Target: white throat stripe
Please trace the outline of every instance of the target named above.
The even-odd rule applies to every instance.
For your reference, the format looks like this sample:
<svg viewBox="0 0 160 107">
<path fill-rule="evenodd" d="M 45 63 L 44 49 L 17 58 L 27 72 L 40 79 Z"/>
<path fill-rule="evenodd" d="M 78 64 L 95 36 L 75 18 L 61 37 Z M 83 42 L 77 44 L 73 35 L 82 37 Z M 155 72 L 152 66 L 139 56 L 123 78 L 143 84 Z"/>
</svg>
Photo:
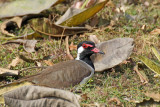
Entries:
<svg viewBox="0 0 160 107">
<path fill-rule="evenodd" d="M 76 60 L 80 60 L 80 55 L 84 50 L 84 48 L 82 46 L 78 48 L 77 52 L 77 56 Z"/>
</svg>

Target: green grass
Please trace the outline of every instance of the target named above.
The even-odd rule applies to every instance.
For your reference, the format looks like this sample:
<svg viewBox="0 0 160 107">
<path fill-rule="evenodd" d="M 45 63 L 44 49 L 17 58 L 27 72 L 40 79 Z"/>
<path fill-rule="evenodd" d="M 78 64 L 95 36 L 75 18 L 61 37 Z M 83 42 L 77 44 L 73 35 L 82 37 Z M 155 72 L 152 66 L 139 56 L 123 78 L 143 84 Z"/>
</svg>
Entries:
<svg viewBox="0 0 160 107">
<path fill-rule="evenodd" d="M 116 107 L 116 102 L 108 102 L 113 98 L 118 98 L 122 104 L 119 106 L 129 106 L 131 107 L 136 106 L 136 102 L 141 102 L 145 99 L 150 99 L 143 94 L 147 91 L 160 92 L 160 78 L 153 78 L 154 73 L 145 66 L 143 65 L 141 68 L 147 76 L 150 82 L 145 85 L 141 83 L 139 78 L 137 74 L 133 69 L 134 65 L 133 62 L 139 62 L 136 58 L 137 55 L 144 55 L 155 60 L 157 59 L 152 55 L 151 48 L 152 44 L 160 49 L 160 35 L 151 35 L 150 33 L 153 29 L 157 28 L 160 24 L 160 14 L 159 7 L 154 5 L 150 1 L 150 6 L 146 8 L 140 3 L 136 5 L 129 5 L 130 8 L 125 13 L 132 16 L 136 16 L 135 20 L 128 20 L 124 14 L 120 14 L 117 21 L 114 20 L 117 15 L 113 10 L 115 9 L 110 7 L 106 7 L 97 15 L 108 21 L 113 20 L 115 24 L 111 28 L 106 28 L 102 29 L 96 30 L 91 33 L 95 35 L 102 41 L 110 40 L 111 39 L 121 37 L 129 37 L 134 38 L 135 42 L 135 47 L 131 56 L 131 61 L 126 64 L 121 64 L 117 66 L 102 73 L 96 73 L 92 79 L 88 84 L 82 87 L 82 91 L 81 95 L 86 93 L 88 99 L 82 99 L 81 104 L 92 104 L 96 102 L 100 104 L 106 104 L 107 106 L 111 106 L 115 105 Z M 50 60 L 54 63 L 56 63 L 67 60 L 69 59 L 66 56 L 66 52 L 64 39 L 50 39 L 40 40 L 36 45 L 37 47 L 41 47 L 37 52 L 33 53 L 28 53 L 24 51 L 23 46 L 15 45 L 17 44 L 0 45 L 0 67 L 5 68 L 9 65 L 14 58 L 20 55 L 22 55 L 30 59 L 43 59 L 43 57 L 52 54 L 56 57 Z M 35 62 L 32 63 L 23 61 L 15 67 L 11 68 L 14 69 L 20 70 L 27 67 L 36 66 Z M 74 36 L 69 38 L 69 43 L 73 42 L 74 44 L 78 44 L 80 41 L 87 40 L 87 36 L 85 37 Z M 24 71 L 21 75 L 23 76 L 30 75 L 40 71 L 39 69 L 35 70 Z M 12 81 L 16 79 L 12 77 L 7 77 L 2 80 L 0 84 L 4 84 L 8 81 Z M 25 34 L 21 28 L 20 31 L 16 31 L 17 34 Z M 71 51 L 71 54 L 76 58 L 76 51 Z M 147 28 L 143 30 L 141 29 L 144 24 Z M 44 65 L 47 65 L 43 61 L 39 61 Z M 4 42 L 2 39 L 0 42 Z"/>
</svg>

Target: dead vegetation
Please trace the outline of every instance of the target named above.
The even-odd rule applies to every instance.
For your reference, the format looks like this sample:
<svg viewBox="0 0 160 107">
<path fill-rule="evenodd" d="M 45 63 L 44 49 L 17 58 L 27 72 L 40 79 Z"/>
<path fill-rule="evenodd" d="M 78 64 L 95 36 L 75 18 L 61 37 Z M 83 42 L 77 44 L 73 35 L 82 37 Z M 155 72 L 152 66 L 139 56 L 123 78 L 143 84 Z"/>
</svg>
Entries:
<svg viewBox="0 0 160 107">
<path fill-rule="evenodd" d="M 4 35 L 4 26 L 1 27 L 2 31 L 0 35 L 0 68 L 7 68 L 11 70 L 21 70 L 25 68 L 37 66 L 50 66 L 62 61 L 65 61 L 76 57 L 76 49 L 75 45 L 82 41 L 90 39 L 90 35 L 96 35 L 99 41 L 105 41 L 117 38 L 129 37 L 134 39 L 134 47 L 132 55 L 125 61 L 118 65 L 112 68 L 108 69 L 103 72 L 99 73 L 95 73 L 94 77 L 84 86 L 82 88 L 79 94 L 82 98 L 81 103 L 80 101 L 81 106 L 113 106 L 134 106 L 144 104 L 152 105 L 156 100 L 156 104 L 159 105 L 160 97 L 159 99 L 160 85 L 160 77 L 154 78 L 154 73 L 142 63 L 138 63 L 141 61 L 136 56 L 142 55 L 147 57 L 157 62 L 158 61 L 152 52 L 151 46 L 156 46 L 160 51 L 160 31 L 159 27 L 160 23 L 160 2 L 157 0 L 152 1 L 150 0 L 146 1 L 140 0 L 134 1 L 134 0 L 126 3 L 122 0 L 122 1 L 113 0 L 108 2 L 103 8 L 102 10 L 89 20 L 81 24 L 81 27 L 74 28 L 61 26 L 55 27 L 58 28 L 57 32 L 53 34 L 52 30 L 55 29 L 54 24 L 49 25 L 49 27 L 45 27 L 46 23 L 50 23 L 51 20 L 57 20 L 59 18 L 55 17 L 60 15 L 61 11 L 57 10 L 57 15 L 50 15 L 47 20 L 43 19 L 38 23 L 34 20 L 32 20 L 32 24 L 40 30 L 38 34 L 34 33 L 35 29 L 33 29 L 28 25 L 23 25 L 21 28 L 11 29 L 8 27 L 9 34 Z M 0 84 L 7 84 L 25 76 L 34 74 L 42 70 L 39 68 L 33 68 L 20 72 L 19 76 L 8 76 L 1 78 Z M 23 38 L 32 39 L 38 41 L 35 45 L 34 52 L 27 52 L 24 44 L 21 45 L 13 43 L 3 45 L 8 41 L 14 39 L 21 39 Z M 64 37 L 62 37 L 67 35 L 66 42 Z M 84 25 L 89 25 L 88 27 L 84 28 Z M 61 7 L 59 4 L 56 8 Z M 4 20 L 0 20 L 3 24 Z M 65 19 L 64 22 L 68 22 Z M 30 35 L 31 31 L 33 33 Z M 12 36 L 14 37 L 7 37 Z"/>
</svg>

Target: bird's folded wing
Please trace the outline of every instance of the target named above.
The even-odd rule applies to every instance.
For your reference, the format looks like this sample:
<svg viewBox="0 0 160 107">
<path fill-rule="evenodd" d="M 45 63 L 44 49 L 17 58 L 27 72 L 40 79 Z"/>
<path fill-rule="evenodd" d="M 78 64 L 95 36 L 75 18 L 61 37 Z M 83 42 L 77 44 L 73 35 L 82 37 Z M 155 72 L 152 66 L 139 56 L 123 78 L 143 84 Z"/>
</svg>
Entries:
<svg viewBox="0 0 160 107">
<path fill-rule="evenodd" d="M 63 62 L 56 64 L 53 66 L 47 68 L 40 73 L 36 75 L 30 76 L 32 77 L 27 78 L 27 80 L 32 82 L 38 85 L 50 87 L 57 88 L 65 88 L 73 86 L 79 84 L 83 79 L 84 78 L 90 75 L 93 70 L 90 66 L 85 63 L 81 61 L 75 60 L 71 60 L 69 61 Z"/>
</svg>

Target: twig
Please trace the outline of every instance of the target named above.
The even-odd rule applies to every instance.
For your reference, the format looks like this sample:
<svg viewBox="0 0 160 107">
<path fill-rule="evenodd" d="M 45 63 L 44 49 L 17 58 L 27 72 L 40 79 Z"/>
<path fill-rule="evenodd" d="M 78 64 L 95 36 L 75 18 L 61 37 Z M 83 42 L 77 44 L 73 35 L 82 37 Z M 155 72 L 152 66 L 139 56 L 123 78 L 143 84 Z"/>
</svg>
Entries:
<svg viewBox="0 0 160 107">
<path fill-rule="evenodd" d="M 74 59 L 72 55 L 70 54 L 68 42 L 69 38 L 69 36 L 66 36 L 65 41 L 66 46 L 66 50 L 67 52 L 66 53 L 68 57 L 70 60 Z"/>
</svg>

